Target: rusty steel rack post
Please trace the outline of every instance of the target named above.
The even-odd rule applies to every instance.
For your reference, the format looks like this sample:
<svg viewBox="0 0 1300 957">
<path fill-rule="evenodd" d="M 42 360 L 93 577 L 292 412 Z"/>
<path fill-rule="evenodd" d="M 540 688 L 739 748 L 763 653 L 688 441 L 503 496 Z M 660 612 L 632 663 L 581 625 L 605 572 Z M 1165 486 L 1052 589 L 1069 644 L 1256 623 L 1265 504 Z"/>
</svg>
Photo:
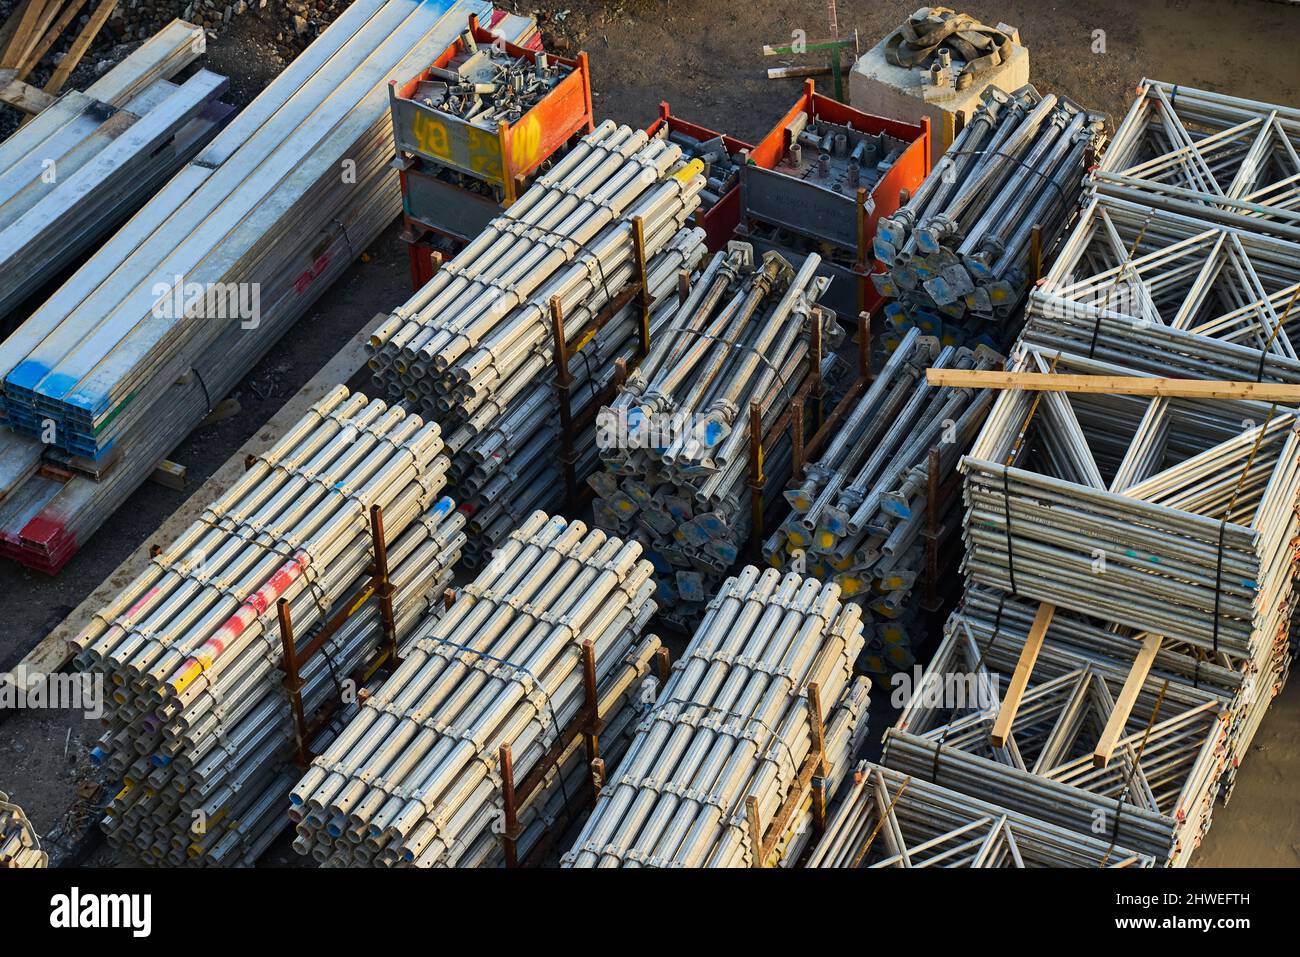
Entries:
<svg viewBox="0 0 1300 957">
<path fill-rule="evenodd" d="M 340 702 L 336 700 L 322 706 L 310 719 L 304 712 L 301 691 L 305 683 L 300 674 L 301 667 L 323 648 L 327 641 L 372 598 L 377 599 L 383 635 L 378 656 L 353 674 L 359 685 L 385 663 L 400 665 L 392 603 L 393 586 L 390 580 L 381 506 L 377 504 L 370 508 L 370 529 L 374 556 L 368 571 L 370 578 L 319 630 L 303 648 L 297 648 L 288 600 L 281 598 L 277 604 L 277 616 L 283 657 L 281 667 L 285 676 L 282 683 L 289 697 L 293 718 L 297 765 L 304 768 L 309 767 L 313 758 L 308 743 L 326 723 Z"/>
<path fill-rule="evenodd" d="M 955 470 L 945 479 L 940 478 L 940 449 L 936 446 L 929 450 L 927 465 L 926 509 L 925 526 L 921 533 L 925 543 L 925 568 L 921 608 L 928 612 L 938 611 L 943 605 L 939 592 L 940 561 L 939 556 L 939 544 L 954 530 L 955 520 L 951 509 L 958 499 L 962 476 Z"/>
<path fill-rule="evenodd" d="M 558 295 L 550 300 L 551 330 L 556 370 L 554 385 L 559 407 L 560 443 L 558 458 L 563 468 L 567 509 L 572 513 L 578 507 L 585 492 L 578 484 L 576 473 L 577 452 L 576 433 L 597 415 L 600 408 L 617 395 L 629 369 L 629 363 L 618 361 L 614 380 L 575 418 L 572 411 L 570 359 L 586 347 L 612 318 L 632 301 L 637 303 L 639 326 L 639 348 L 630 365 L 634 367 L 648 354 L 650 343 L 650 316 L 655 297 L 649 292 L 644 236 L 644 223 L 641 216 L 631 218 L 631 229 L 634 246 L 635 278 L 603 307 L 580 335 L 571 341 L 567 338 L 562 307 Z"/>
<path fill-rule="evenodd" d="M 514 868 L 537 860 L 554 837 L 551 833 L 562 828 L 552 827 L 546 839 L 531 851 L 527 860 L 521 861 L 518 854 L 518 842 L 523 830 L 518 821 L 519 808 L 543 785 L 547 776 L 558 764 L 570 744 L 577 738 L 582 737 L 591 787 L 588 792 L 589 799 L 594 801 L 603 780 L 603 768 L 599 753 L 599 735 L 605 723 L 599 711 L 596 662 L 593 642 L 589 638 L 581 646 L 585 700 L 583 706 L 519 784 L 515 782 L 512 751 L 509 743 L 502 743 L 498 750 L 503 812 L 501 839 L 507 867 Z M 571 815 L 587 803 L 585 798 L 581 805 L 568 807 Z"/>
<path fill-rule="evenodd" d="M 810 361 L 810 371 L 798 389 L 790 406 L 765 433 L 761 428 L 762 416 L 758 402 L 751 403 L 750 414 L 749 487 L 751 491 L 751 515 L 750 548 L 753 555 L 760 555 L 764 537 L 763 494 L 769 477 L 763 473 L 764 449 L 771 447 L 783 431 L 789 428 L 792 445 L 791 481 L 798 479 L 805 465 L 816 453 L 867 386 L 870 378 L 870 313 L 863 311 L 858 316 L 858 366 L 855 378 L 846 394 L 828 415 L 823 415 L 825 386 L 821 373 L 822 347 L 820 324 L 813 323 L 810 332 Z M 805 409 L 810 398 L 815 400 L 814 410 L 815 432 L 805 441 Z M 754 435 L 762 436 L 758 444 L 751 441 Z"/>
<path fill-rule="evenodd" d="M 757 800 L 753 795 L 746 798 L 746 814 L 752 850 L 751 867 L 761 869 L 774 850 L 801 802 L 804 789 L 811 787 L 812 814 L 815 833 L 820 834 L 824 830 L 826 819 L 828 765 L 826 758 L 823 719 L 819 685 L 815 682 L 808 685 L 806 699 L 809 715 L 810 750 L 801 767 L 794 785 L 766 828 L 760 823 Z"/>
</svg>

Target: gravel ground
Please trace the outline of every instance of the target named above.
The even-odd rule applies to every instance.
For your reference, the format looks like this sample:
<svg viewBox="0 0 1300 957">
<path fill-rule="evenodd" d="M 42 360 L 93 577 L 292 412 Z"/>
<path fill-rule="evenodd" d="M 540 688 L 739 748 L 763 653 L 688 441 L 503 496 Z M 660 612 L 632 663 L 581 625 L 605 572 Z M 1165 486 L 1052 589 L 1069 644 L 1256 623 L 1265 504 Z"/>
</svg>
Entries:
<svg viewBox="0 0 1300 957">
<path fill-rule="evenodd" d="M 504 5 L 539 15 L 548 44 L 561 52 L 583 49 L 591 55 L 597 115 L 644 126 L 664 99 L 686 118 L 752 140 L 762 136 L 799 94 L 799 81 L 766 81 L 760 45 L 786 41 L 797 28 L 814 40 L 828 34 L 825 0 L 714 0 L 709 5 L 673 0 L 569 0 Z M 987 22 L 1015 24 L 1030 49 L 1033 83 L 1119 117 L 1143 75 L 1300 106 L 1300 64 L 1294 53 L 1300 8 L 1257 0 L 1173 0 L 1136 4 L 1115 0 L 980 2 L 959 5 Z M 198 486 L 343 345 L 361 323 L 404 299 L 410 286 L 397 228 L 390 228 L 372 248 L 370 262 L 356 264 L 235 391 L 243 414 L 194 434 L 170 457 L 188 467 L 191 488 Z M 206 67 L 231 76 L 230 102 L 244 106 L 345 3 L 253 2 L 226 18 L 224 3 L 127 0 L 68 84 L 81 89 L 157 27 L 188 10 L 212 20 Z M 0 724 L 0 789 L 9 790 L 52 845 L 55 859 L 73 852 L 71 837 L 80 833 L 108 792 L 89 770 L 86 754 L 97 733 L 93 723 L 63 711 L 8 713 Z M 1294 682 L 1264 723 L 1251 760 L 1246 763 L 1230 806 L 1217 811 L 1215 827 L 1196 861 L 1202 864 L 1300 864 L 1295 824 L 1300 806 L 1293 783 L 1300 776 L 1296 729 L 1300 721 L 1300 691 Z M 138 491 L 55 579 L 0 564 L 0 668 L 11 667 L 94 588 L 188 496 L 149 483 Z M 857 30 L 868 47 L 915 9 L 916 1 L 839 0 L 840 33 Z M 28 80 L 41 86 L 67 38 Z M 0 108 L 0 138 L 16 123 L 11 110 Z M 1105 31 L 1106 53 L 1092 53 L 1096 29 Z M 115 863 L 102 847 L 89 862 Z M 283 848 L 271 851 L 268 863 L 285 863 Z M 0 0 L 0 20 L 14 7 L 12 0 Z"/>
</svg>

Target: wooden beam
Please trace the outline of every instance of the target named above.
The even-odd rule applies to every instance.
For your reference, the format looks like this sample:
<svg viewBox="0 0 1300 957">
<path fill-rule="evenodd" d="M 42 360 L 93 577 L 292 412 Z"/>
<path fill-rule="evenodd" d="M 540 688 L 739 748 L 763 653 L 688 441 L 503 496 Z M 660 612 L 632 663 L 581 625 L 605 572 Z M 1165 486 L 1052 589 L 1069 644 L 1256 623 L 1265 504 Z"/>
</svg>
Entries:
<svg viewBox="0 0 1300 957">
<path fill-rule="evenodd" d="M 44 89 L 47 93 L 57 94 L 80 62 L 117 5 L 118 0 L 101 0 L 87 22 L 75 39 Z"/>
<path fill-rule="evenodd" d="M 26 0 L 20 11 L 14 11 L 11 16 L 15 23 L 4 50 L 0 55 L 0 67 L 15 68 L 19 66 L 26 52 L 34 41 L 34 33 L 46 5 L 45 0 Z"/>
<path fill-rule="evenodd" d="M 54 102 L 55 97 L 17 78 L 15 69 L 0 69 L 0 102 L 7 104 L 28 114 L 37 114 Z"/>
<path fill-rule="evenodd" d="M 1056 608 L 1053 604 L 1041 603 L 1037 611 L 990 735 L 990 739 L 994 747 L 1005 747 L 1021 701 L 1026 689 L 1047 631 L 1053 619 Z"/>
<path fill-rule="evenodd" d="M 1094 766 L 1100 768 L 1107 764 L 1126 726 L 1137 697 L 1147 678 L 1162 642 L 1162 636 L 1149 634 L 1145 638 L 1126 679 L 1093 753 Z"/>
<path fill-rule="evenodd" d="M 19 79 L 25 79 L 27 74 L 36 67 L 49 50 L 71 23 L 79 14 L 87 0 L 70 0 L 54 24 L 46 32 L 40 41 L 26 58 L 23 65 L 19 69 Z"/>
<path fill-rule="evenodd" d="M 1300 406 L 1300 384 L 1225 381 L 1135 376 L 986 371 L 930 368 L 926 370 L 929 385 L 968 388 L 1129 395 L 1152 397 L 1248 400 Z"/>
</svg>

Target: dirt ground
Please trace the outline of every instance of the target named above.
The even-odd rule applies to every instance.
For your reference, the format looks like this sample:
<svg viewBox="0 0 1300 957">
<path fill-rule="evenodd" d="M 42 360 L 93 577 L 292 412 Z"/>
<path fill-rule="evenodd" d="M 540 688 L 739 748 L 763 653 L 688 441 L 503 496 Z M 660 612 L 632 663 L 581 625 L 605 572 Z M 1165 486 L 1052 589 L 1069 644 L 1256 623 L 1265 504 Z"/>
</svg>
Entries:
<svg viewBox="0 0 1300 957">
<path fill-rule="evenodd" d="M 763 135 L 799 93 L 800 81 L 767 81 L 761 44 L 787 42 L 797 28 L 814 41 L 829 34 L 826 0 L 714 0 L 706 4 L 677 0 L 546 1 L 503 5 L 539 14 L 548 40 L 590 53 L 597 115 L 644 127 L 664 99 L 682 116 L 751 141 Z M 1030 51 L 1034 85 L 1121 117 L 1136 82 L 1147 76 L 1300 107 L 1300 6 L 1254 0 L 1170 0 L 1166 2 L 983 0 L 959 5 L 987 22 L 1015 24 Z M 410 287 L 397 228 L 390 228 L 371 249 L 371 262 L 356 264 L 236 390 L 243 414 L 194 434 L 170 457 L 188 467 L 190 487 L 195 488 L 337 351 L 367 318 L 404 300 Z M 1293 681 L 1266 719 L 1229 805 L 1216 810 L 1214 827 L 1194 862 L 1200 865 L 1294 866 L 1300 863 L 1300 687 Z M 188 496 L 151 484 L 139 489 L 55 580 L 7 564 L 0 566 L 0 668 L 11 667 L 94 588 Z M 98 733 L 95 725 L 67 712 L 29 711 L 0 716 L 0 786 L 22 804 L 59 859 L 88 820 L 87 801 L 72 801 L 78 781 L 94 782 L 86 756 Z M 265 39 L 266 26 L 250 16 L 211 44 L 206 66 L 232 76 L 233 103 L 247 103 L 282 66 Z M 865 49 L 917 8 L 916 0 L 841 0 L 837 5 L 841 35 L 857 30 Z M 1093 53 L 1097 30 L 1104 31 L 1105 53 Z M 102 848 L 91 861 L 114 863 Z M 103 788 L 90 801 L 106 800 Z"/>
</svg>

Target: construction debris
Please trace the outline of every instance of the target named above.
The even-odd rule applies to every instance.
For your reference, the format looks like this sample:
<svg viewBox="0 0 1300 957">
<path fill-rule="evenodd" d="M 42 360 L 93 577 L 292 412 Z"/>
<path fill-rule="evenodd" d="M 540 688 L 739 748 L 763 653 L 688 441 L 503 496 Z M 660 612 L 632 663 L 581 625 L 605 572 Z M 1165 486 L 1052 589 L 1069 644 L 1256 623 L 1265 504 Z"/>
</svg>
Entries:
<svg viewBox="0 0 1300 957">
<path fill-rule="evenodd" d="M 982 104 L 923 183 L 902 208 L 877 222 L 873 253 L 889 270 L 871 277 L 879 294 L 890 300 L 884 310 L 896 338 L 913 325 L 947 343 L 982 336 L 999 349 L 1010 337 L 1010 330 L 986 327 L 1012 317 L 1036 268 L 1035 257 L 1048 251 L 1068 226 L 1081 194 L 1085 170 L 1103 143 L 1104 120 L 1053 94 L 1041 96 L 1029 84 L 1009 96 L 993 86 L 985 91 Z"/>
<path fill-rule="evenodd" d="M 840 602 L 838 586 L 749 566 L 722 585 L 653 708 L 642 720 L 628 754 L 610 776 L 593 812 L 562 864 L 573 867 L 720 867 L 792 865 L 810 839 L 815 821 L 824 817 L 825 799 L 847 775 L 853 755 L 866 737 L 869 679 L 853 676 L 853 663 L 864 644 L 858 607 Z"/>
<path fill-rule="evenodd" d="M 78 668 L 104 677 L 110 695 L 106 732 L 93 758 L 125 781 L 102 821 L 110 843 L 148 864 L 222 866 L 251 865 L 286 825 L 282 808 L 297 774 L 290 763 L 304 729 L 316 749 L 331 741 L 338 728 L 298 729 L 286 690 L 301 695 L 300 715 L 356 703 L 356 672 L 374 660 L 390 612 L 372 602 L 358 610 L 377 563 L 376 529 L 386 542 L 387 581 L 369 589 L 391 588 L 391 621 L 398 641 L 440 600 L 463 539 L 463 521 L 449 498 L 439 498 L 447 465 L 437 426 L 339 386 L 295 426 L 182 536 L 153 559 L 150 567 L 75 639 Z M 306 658 L 316 630 L 341 610 L 350 612 L 316 655 Z M 285 682 L 283 648 L 293 646 L 298 689 Z"/>
<path fill-rule="evenodd" d="M 975 351 L 944 346 L 910 328 L 873 383 L 840 424 L 824 452 L 806 468 L 800 484 L 784 493 L 792 512 L 764 545 L 764 557 L 777 568 L 794 568 L 839 584 L 844 597 L 864 605 L 867 635 L 867 669 L 877 674 L 911 667 L 926 636 L 912 592 L 926 573 L 926 529 L 939 527 L 930 521 L 929 508 L 945 511 L 939 495 L 981 425 L 992 399 L 989 393 L 965 388 L 932 389 L 924 378 L 926 369 L 988 369 L 1001 364 L 1002 358 L 982 345 Z"/>
<path fill-rule="evenodd" d="M 107 231 L 128 217 L 158 186 L 205 147 L 233 110 L 218 100 L 228 87 L 226 78 L 201 69 L 179 85 L 169 80 L 198 58 L 204 47 L 194 39 L 202 34 L 194 25 L 176 20 L 84 92 L 70 92 L 0 145 L 0 332 L 9 331 L 5 319 L 24 299 L 61 273 Z"/>
<path fill-rule="evenodd" d="M 613 403 L 601 412 L 600 456 L 605 467 L 587 479 L 598 496 L 592 505 L 596 523 L 613 533 L 638 538 L 655 566 L 663 617 L 691 631 L 714 590 L 747 549 L 757 510 L 768 511 L 792 470 L 792 445 L 787 431 L 768 437 L 795 404 L 803 401 L 805 381 L 820 375 L 824 359 L 844 338 L 833 313 L 816 304 L 828 281 L 815 275 L 820 260 L 814 253 L 797 272 L 781 255 L 769 251 L 757 263 L 748 244 L 734 243 L 715 255 L 668 321 L 668 329 Z M 764 443 L 759 474 L 754 474 L 754 443 Z"/>
<path fill-rule="evenodd" d="M 20 806 L 9 802 L 8 794 L 0 791 L 0 868 L 43 868 L 48 866 L 48 855 L 41 850 L 39 838 Z"/>
<path fill-rule="evenodd" d="M 632 687 L 648 670 L 659 640 L 639 636 L 655 609 L 650 563 L 640 559 L 640 546 L 537 511 L 507 540 L 496 559 L 462 590 L 447 612 L 421 625 L 404 660 L 292 790 L 290 815 L 299 823 L 295 849 L 334 864 L 455 866 L 484 859 L 488 843 L 510 842 L 504 853 L 517 855 L 522 813 L 515 784 L 552 770 L 575 736 L 586 735 L 587 761 L 594 760 L 600 706 L 629 707 Z M 531 789 L 530 816 L 539 815 L 547 790 Z M 563 803 L 579 799 L 567 790 Z"/>
</svg>

